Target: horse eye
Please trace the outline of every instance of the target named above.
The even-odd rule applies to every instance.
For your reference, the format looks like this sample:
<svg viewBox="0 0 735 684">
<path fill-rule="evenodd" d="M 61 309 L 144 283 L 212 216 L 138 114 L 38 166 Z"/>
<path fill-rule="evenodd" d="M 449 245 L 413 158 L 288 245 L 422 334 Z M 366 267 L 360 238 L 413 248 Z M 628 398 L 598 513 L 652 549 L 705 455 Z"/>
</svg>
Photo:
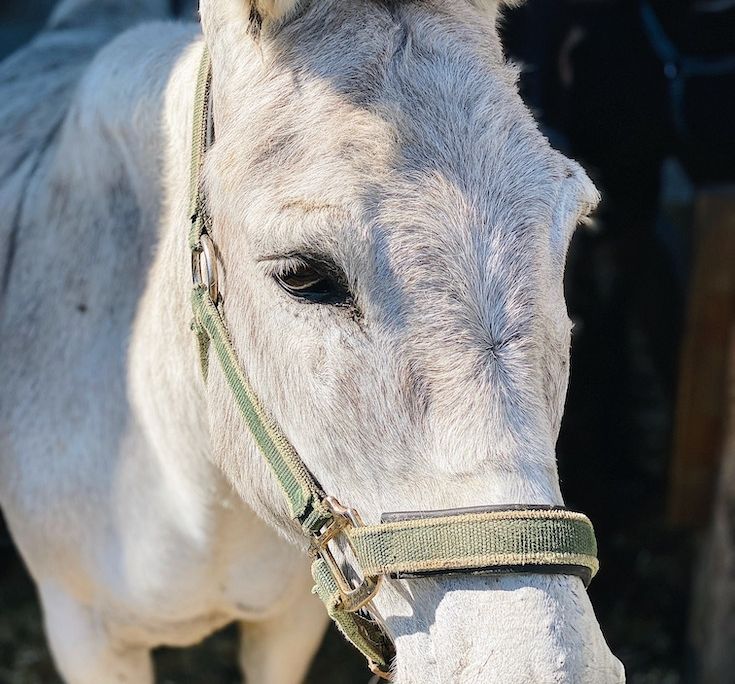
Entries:
<svg viewBox="0 0 735 684">
<path fill-rule="evenodd" d="M 276 282 L 290 295 L 309 302 L 337 305 L 348 305 L 351 301 L 351 296 L 343 277 L 334 273 L 330 273 L 328 269 L 312 264 L 300 263 L 289 266 L 283 273 L 275 275 Z"/>
</svg>

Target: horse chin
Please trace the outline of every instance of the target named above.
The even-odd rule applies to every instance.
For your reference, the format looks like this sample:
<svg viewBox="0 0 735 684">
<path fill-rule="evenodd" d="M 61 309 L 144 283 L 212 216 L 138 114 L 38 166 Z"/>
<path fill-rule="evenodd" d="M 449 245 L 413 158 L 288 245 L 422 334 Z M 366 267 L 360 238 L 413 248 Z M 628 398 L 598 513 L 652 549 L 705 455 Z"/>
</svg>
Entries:
<svg viewBox="0 0 735 684">
<path fill-rule="evenodd" d="M 553 684 L 621 684 L 625 682 L 624 667 L 612 654 L 604 640 L 582 582 L 577 577 L 529 575 L 515 575 L 498 577 L 460 577 L 392 582 L 382 602 L 383 618 L 396 643 L 395 684 Z"/>
</svg>

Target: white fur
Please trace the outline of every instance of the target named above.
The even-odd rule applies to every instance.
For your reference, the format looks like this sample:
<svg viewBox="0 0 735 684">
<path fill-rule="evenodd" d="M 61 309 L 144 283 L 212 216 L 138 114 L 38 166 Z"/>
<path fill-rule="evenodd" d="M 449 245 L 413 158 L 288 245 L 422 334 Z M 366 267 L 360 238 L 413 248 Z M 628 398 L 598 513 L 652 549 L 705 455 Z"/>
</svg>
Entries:
<svg viewBox="0 0 735 684">
<path fill-rule="evenodd" d="M 580 168 L 549 148 L 517 95 L 514 71 L 505 64 L 491 18 L 463 0 L 385 4 L 367 0 L 304 2 L 298 12 L 267 23 L 255 38 L 244 1 L 203 0 L 204 33 L 213 53 L 216 142 L 206 161 L 206 181 L 222 268 L 225 311 L 240 358 L 260 395 L 325 488 L 374 523 L 382 512 L 503 503 L 560 503 L 554 451 L 566 388 L 569 330 L 561 288 L 566 247 L 577 220 L 596 202 L 596 192 Z M 56 10 L 57 24 L 0 69 L 0 115 L 13 125 L 0 129 L 0 194 L 7 209 L 0 220 L 5 275 L 0 326 L 0 498 L 12 532 L 39 587 L 49 637 L 58 665 L 69 683 L 151 682 L 149 649 L 160 644 L 190 644 L 230 620 L 246 622 L 243 665 L 252 683 L 283 684 L 300 681 L 325 627 L 324 611 L 309 592 L 308 563 L 275 483 L 246 432 L 216 363 L 205 387 L 189 326 L 188 165 L 194 80 L 201 48 L 193 26 L 159 23 L 128 31 L 102 48 L 124 14 L 121 1 L 105 0 L 113 28 L 105 32 L 104 13 L 85 29 L 83 0 L 69 0 Z M 387 583 L 377 603 L 398 646 L 397 683 L 621 682 L 622 667 L 609 653 L 579 579 L 566 577 L 518 576 L 497 578 L 465 577 Z M 361 312 L 296 302 L 269 275 L 269 257 L 317 250 L 344 269 Z"/>
</svg>

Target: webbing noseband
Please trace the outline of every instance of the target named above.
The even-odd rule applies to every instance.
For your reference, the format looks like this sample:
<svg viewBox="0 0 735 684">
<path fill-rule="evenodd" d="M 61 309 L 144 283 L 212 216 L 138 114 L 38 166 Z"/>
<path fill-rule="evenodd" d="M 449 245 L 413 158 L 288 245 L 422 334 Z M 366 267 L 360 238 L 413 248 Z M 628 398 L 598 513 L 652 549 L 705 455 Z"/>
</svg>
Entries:
<svg viewBox="0 0 735 684">
<path fill-rule="evenodd" d="M 324 492 L 281 430 L 261 404 L 239 362 L 223 316 L 222 298 L 217 286 L 216 253 L 210 235 L 212 222 L 206 209 L 201 177 L 204 155 L 213 139 L 210 99 L 211 69 L 209 54 L 205 46 L 199 72 L 195 101 L 191 175 L 191 226 L 189 241 L 192 254 L 194 331 L 197 337 L 203 373 L 206 380 L 212 347 L 247 427 L 284 494 L 290 515 L 310 541 L 315 592 L 326 605 L 328 613 L 348 639 L 367 657 L 372 670 L 388 679 L 394 651 L 392 641 L 377 619 L 371 602 L 379 590 L 383 577 L 402 578 L 455 573 L 552 573 L 580 575 L 586 586 L 598 569 L 596 539 L 588 517 L 561 507 L 517 506 L 384 514 L 379 525 L 365 525 L 355 511 L 345 507 Z M 360 579 L 352 581 L 332 554 L 330 542 L 340 541 L 350 547 Z"/>
</svg>

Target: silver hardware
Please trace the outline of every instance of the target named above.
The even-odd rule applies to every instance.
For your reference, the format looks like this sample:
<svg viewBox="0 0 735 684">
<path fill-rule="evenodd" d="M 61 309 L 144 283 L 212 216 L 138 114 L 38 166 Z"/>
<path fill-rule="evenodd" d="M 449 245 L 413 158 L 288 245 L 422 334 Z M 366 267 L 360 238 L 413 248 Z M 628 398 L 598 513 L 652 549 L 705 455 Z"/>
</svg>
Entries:
<svg viewBox="0 0 735 684">
<path fill-rule="evenodd" d="M 202 286 L 206 288 L 212 301 L 217 304 L 219 298 L 218 279 L 218 273 L 215 248 L 211 239 L 207 233 L 203 233 L 200 238 L 200 246 L 198 250 L 192 252 L 192 274 L 194 286 Z"/>
<path fill-rule="evenodd" d="M 336 498 L 329 496 L 322 501 L 334 517 L 312 541 L 312 554 L 321 557 L 327 564 L 339 588 L 342 609 L 349 612 L 355 612 L 369 605 L 379 591 L 383 580 L 382 575 L 375 577 L 364 577 L 356 587 L 345 576 L 339 563 L 335 558 L 329 547 L 329 543 L 341 535 L 347 528 L 365 526 L 356 510 L 344 507 Z M 351 546 L 349 536 L 345 535 L 346 543 Z"/>
</svg>

